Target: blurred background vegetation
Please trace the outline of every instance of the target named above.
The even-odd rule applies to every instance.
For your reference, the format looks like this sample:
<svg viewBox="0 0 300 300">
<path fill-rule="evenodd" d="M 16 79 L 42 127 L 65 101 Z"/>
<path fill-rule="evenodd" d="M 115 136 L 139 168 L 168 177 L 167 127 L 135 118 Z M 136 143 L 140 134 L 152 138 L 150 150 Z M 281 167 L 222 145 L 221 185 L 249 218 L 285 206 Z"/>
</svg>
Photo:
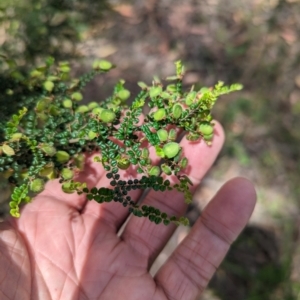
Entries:
<svg viewBox="0 0 300 300">
<path fill-rule="evenodd" d="M 225 181 L 235 176 L 245 176 L 255 183 L 258 195 L 258 202 L 249 226 L 235 243 L 205 294 L 199 299 L 206 300 L 269 300 L 300 300 L 300 237 L 299 233 L 300 185 L 300 0 L 208 0 L 204 1 L 154 0 L 109 1 L 75 0 L 0 0 L 0 56 L 13 60 L 24 70 L 29 70 L 50 55 L 59 60 L 70 60 L 74 68 L 74 76 L 88 69 L 95 58 L 107 58 L 119 67 L 104 77 L 99 78 L 89 85 L 85 93 L 86 101 L 100 101 L 108 95 L 114 83 L 121 77 L 126 80 L 128 88 L 137 93 L 136 82 L 142 80 L 149 82 L 154 74 L 163 78 L 173 73 L 173 62 L 178 59 L 183 60 L 187 70 L 184 85 L 211 86 L 220 79 L 228 83 L 241 82 L 245 90 L 221 99 L 215 108 L 215 118 L 223 124 L 227 137 L 224 148 L 217 162 L 202 184 L 195 197 L 195 202 L 187 214 L 193 222 L 209 199 Z M 166 256 L 186 234 L 188 229 L 179 229 L 157 261 L 157 266 L 164 261 Z M 5 65 L 0 63 L 0 77 L 4 79 Z M 5 217 L 7 207 L 2 204 L 1 213 Z"/>
</svg>

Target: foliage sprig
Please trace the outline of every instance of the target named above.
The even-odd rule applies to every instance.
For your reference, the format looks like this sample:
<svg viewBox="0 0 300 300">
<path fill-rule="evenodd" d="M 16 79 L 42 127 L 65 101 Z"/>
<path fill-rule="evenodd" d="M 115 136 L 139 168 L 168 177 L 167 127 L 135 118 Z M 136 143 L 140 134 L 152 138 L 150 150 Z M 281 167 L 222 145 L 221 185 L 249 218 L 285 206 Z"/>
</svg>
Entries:
<svg viewBox="0 0 300 300">
<path fill-rule="evenodd" d="M 190 203 L 193 198 L 189 188 L 192 184 L 186 172 L 189 157 L 185 157 L 184 150 L 178 142 L 180 132 L 187 131 L 187 139 L 191 141 L 203 141 L 210 145 L 213 138 L 213 120 L 210 112 L 219 96 L 241 89 L 241 85 L 237 84 L 226 86 L 221 81 L 211 88 L 204 87 L 198 90 L 193 87 L 185 91 L 182 86 L 184 67 L 180 61 L 176 61 L 176 75 L 167 78 L 166 86 L 156 77 L 150 86 L 140 81 L 141 90 L 129 106 L 127 102 L 131 93 L 125 88 L 123 79 L 117 83 L 111 96 L 105 101 L 79 105 L 83 98 L 82 91 L 87 83 L 100 73 L 105 73 L 114 67 L 109 61 L 102 60 L 94 62 L 92 71 L 75 80 L 70 77 L 71 68 L 67 62 L 62 62 L 55 66 L 53 59 L 49 58 L 44 65 L 33 70 L 28 77 L 16 78 L 14 74 L 6 91 L 6 99 L 14 101 L 18 91 L 18 86 L 27 86 L 27 93 L 22 108 L 12 115 L 6 114 L 1 122 L 5 122 L 4 129 L 0 137 L 0 172 L 7 180 L 13 189 L 10 204 L 11 214 L 16 217 L 20 216 L 20 204 L 30 202 L 33 197 L 44 189 L 46 181 L 58 178 L 64 192 L 71 193 L 86 194 L 87 199 L 98 203 L 111 202 L 118 202 L 129 210 L 134 216 L 145 217 L 157 224 L 162 223 L 166 225 L 171 223 L 188 225 L 188 221 L 185 217 L 170 216 L 156 208 L 137 204 L 131 197 L 131 191 L 152 189 L 158 192 L 166 192 L 174 189 L 184 194 L 186 203 Z M 110 186 L 89 188 L 85 182 L 76 182 L 76 176 L 84 167 L 86 154 L 95 154 L 94 161 L 99 163 L 99 168 L 104 168 L 107 177 L 110 181 Z M 149 154 L 150 147 L 154 147 L 156 156 L 163 161 L 159 166 Z M 136 178 L 122 177 L 123 169 L 137 172 Z M 141 113 L 145 105 L 149 105 L 150 111 L 146 116 Z"/>
</svg>

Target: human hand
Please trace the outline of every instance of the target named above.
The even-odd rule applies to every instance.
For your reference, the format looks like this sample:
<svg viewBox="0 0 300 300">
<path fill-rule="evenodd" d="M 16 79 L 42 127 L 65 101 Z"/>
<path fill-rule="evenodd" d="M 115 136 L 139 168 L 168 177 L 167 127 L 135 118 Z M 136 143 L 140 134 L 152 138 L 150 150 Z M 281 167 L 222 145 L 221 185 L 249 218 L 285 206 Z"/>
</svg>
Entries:
<svg viewBox="0 0 300 300">
<path fill-rule="evenodd" d="M 228 250 L 230 246 L 247 222 L 255 205 L 255 192 L 251 183 L 244 179 L 238 178 L 225 184 L 205 209 L 187 236 L 153 278 L 149 273 L 150 267 L 176 228 L 173 224 L 167 226 L 154 224 L 145 218 L 132 217 L 119 237 L 117 233 L 128 217 L 128 211 L 118 203 L 105 203 L 100 205 L 93 201 L 88 201 L 81 195 L 63 193 L 57 180 L 48 183 L 45 190 L 23 208 L 20 219 L 10 219 L 0 224 L 0 299 L 31 299 L 53 300 L 94 299 L 127 299 L 131 300 L 136 299 L 194 299 L 206 286 Z M 205 143 L 191 143 L 184 139 L 185 154 L 189 159 L 191 167 L 187 173 L 196 187 L 213 163 L 223 143 L 224 135 L 221 126 L 217 124 L 215 128 L 215 136 L 212 146 L 208 147 Z M 156 207 L 170 215 L 183 215 L 186 208 L 182 195 L 175 191 L 163 192 L 150 192 L 144 201 L 148 205 Z M 104 186 L 110 183 L 99 166 L 90 159 L 85 170 L 80 177 L 92 186 Z M 137 190 L 132 198 L 137 201 L 140 195 Z"/>
</svg>

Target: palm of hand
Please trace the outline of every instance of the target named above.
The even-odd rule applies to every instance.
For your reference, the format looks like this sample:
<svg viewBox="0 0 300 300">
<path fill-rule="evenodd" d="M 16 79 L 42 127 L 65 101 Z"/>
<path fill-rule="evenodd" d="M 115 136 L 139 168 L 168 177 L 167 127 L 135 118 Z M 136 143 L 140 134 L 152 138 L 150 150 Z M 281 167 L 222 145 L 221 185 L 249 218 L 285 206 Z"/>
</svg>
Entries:
<svg viewBox="0 0 300 300">
<path fill-rule="evenodd" d="M 0 223 L 0 299 L 71 299 L 194 299 L 205 287 L 233 241 L 246 223 L 252 211 L 255 201 L 255 193 L 250 183 L 243 179 L 236 179 L 225 185 L 214 199 L 207 207 L 185 240 L 176 250 L 167 262 L 159 271 L 154 278 L 149 274 L 149 268 L 175 229 L 175 226 L 156 225 L 143 218 L 131 218 L 120 237 L 117 233 L 128 216 L 128 212 L 118 203 L 99 204 L 86 201 L 83 196 L 63 194 L 57 182 L 49 182 L 44 192 L 22 210 L 21 219 Z M 189 145 L 186 151 L 190 151 L 191 163 L 195 167 L 190 170 L 190 176 L 196 186 L 210 167 L 221 147 L 223 140 L 221 128 L 217 127 L 220 134 L 211 148 L 202 143 L 198 145 Z M 185 207 L 181 195 L 171 192 L 158 198 L 156 193 L 150 193 L 144 202 L 160 208 L 170 214 L 183 214 Z M 104 186 L 108 183 L 103 173 L 90 164 L 80 176 L 92 185 Z M 200 161 L 195 155 L 196 147 L 198 152 L 204 159 Z M 133 198 L 137 199 L 140 195 L 136 193 Z M 181 143 L 189 143 L 185 140 Z"/>
<path fill-rule="evenodd" d="M 86 214 L 81 214 L 74 208 L 51 197 L 40 197 L 34 201 L 41 201 L 38 214 L 24 211 L 24 217 L 19 227 L 24 238 L 19 236 L 10 250 L 13 252 L 18 251 L 19 255 L 23 256 L 23 268 L 21 276 L 26 283 L 23 288 L 29 293 L 26 299 L 152 299 L 156 291 L 153 279 L 148 272 L 148 261 L 147 256 L 137 252 L 118 237 L 112 227 L 93 216 Z M 25 298 L 23 294 L 19 299 Z M 28 264 L 30 268 L 24 267 Z"/>
</svg>

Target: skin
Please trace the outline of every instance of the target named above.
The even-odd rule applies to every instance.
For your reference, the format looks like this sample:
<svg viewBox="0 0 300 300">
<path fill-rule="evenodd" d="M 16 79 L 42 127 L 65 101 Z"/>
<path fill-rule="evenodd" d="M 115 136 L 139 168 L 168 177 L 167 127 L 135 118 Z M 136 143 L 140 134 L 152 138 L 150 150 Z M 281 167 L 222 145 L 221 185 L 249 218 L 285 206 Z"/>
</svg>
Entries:
<svg viewBox="0 0 300 300">
<path fill-rule="evenodd" d="M 235 178 L 225 184 L 206 207 L 188 235 L 169 258 L 153 278 L 149 273 L 150 267 L 176 228 L 175 225 L 156 225 L 143 218 L 133 217 L 120 229 L 128 217 L 128 211 L 117 203 L 98 204 L 93 201 L 88 201 L 81 195 L 63 193 L 57 181 L 48 182 L 45 190 L 23 208 L 20 219 L 10 218 L 0 224 L 0 299 L 7 300 L 62 299 L 66 300 L 83 299 L 117 299 L 153 299 L 157 300 L 174 299 L 195 299 L 205 288 L 233 242 L 246 224 L 254 208 L 256 196 L 254 188 L 248 180 L 241 178 Z M 196 187 L 214 162 L 223 144 L 224 134 L 220 125 L 216 123 L 214 140 L 211 147 L 203 143 L 190 143 L 184 138 L 181 143 L 192 167 L 186 171 Z M 183 215 L 186 208 L 181 194 L 175 192 L 161 193 L 150 192 L 143 201 L 149 205 L 152 205 L 172 215 Z M 85 169 L 78 179 L 87 181 L 90 186 L 108 186 L 109 182 L 100 167 L 89 158 Z M 137 200 L 141 196 L 136 190 L 132 197 Z M 130 176 L 129 172 L 123 171 L 125 176 Z"/>
</svg>

